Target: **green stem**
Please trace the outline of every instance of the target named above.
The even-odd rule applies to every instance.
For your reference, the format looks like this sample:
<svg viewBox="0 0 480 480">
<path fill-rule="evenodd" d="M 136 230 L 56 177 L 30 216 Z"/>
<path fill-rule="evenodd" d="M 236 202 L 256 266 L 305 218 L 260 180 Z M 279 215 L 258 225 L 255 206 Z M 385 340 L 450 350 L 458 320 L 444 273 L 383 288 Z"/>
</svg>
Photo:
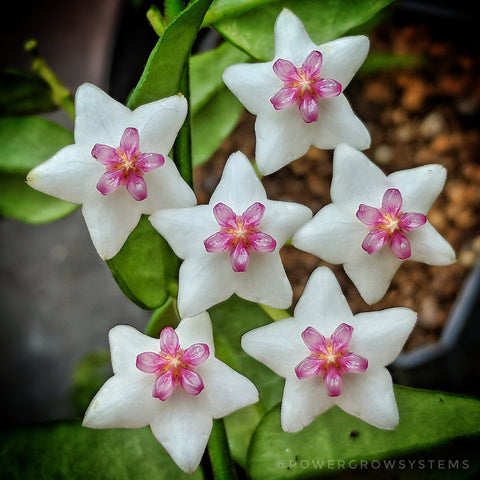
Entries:
<svg viewBox="0 0 480 480">
<path fill-rule="evenodd" d="M 208 451 L 212 469 L 215 480 L 235 480 L 237 477 L 233 461 L 230 453 L 223 419 L 214 419 L 212 430 L 208 444 Z"/>
<path fill-rule="evenodd" d="M 158 36 L 161 37 L 166 27 L 166 23 L 160 11 L 156 6 L 152 5 L 147 12 L 146 16 L 150 24 Z"/>
<path fill-rule="evenodd" d="M 190 109 L 189 109 L 184 123 L 179 132 L 173 148 L 173 157 L 180 174 L 185 181 L 193 188 L 192 148 L 191 145 L 191 130 Z M 180 91 L 189 102 L 190 97 L 189 84 L 189 63 L 187 59 L 180 85 Z"/>
</svg>

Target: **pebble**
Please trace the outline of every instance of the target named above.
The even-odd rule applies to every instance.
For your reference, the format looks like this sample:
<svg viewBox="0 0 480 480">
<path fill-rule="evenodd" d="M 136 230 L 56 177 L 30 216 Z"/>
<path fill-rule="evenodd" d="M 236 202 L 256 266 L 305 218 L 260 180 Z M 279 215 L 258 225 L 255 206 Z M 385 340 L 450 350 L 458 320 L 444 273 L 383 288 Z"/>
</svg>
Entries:
<svg viewBox="0 0 480 480">
<path fill-rule="evenodd" d="M 435 137 L 439 135 L 444 131 L 446 126 L 444 117 L 440 112 L 434 111 L 427 115 L 423 120 L 420 125 L 419 129 L 419 133 L 425 138 L 430 139 Z"/>
<path fill-rule="evenodd" d="M 429 328 L 435 328 L 440 326 L 444 323 L 445 319 L 444 314 L 440 308 L 437 301 L 436 297 L 432 295 L 428 295 L 423 297 L 420 303 L 418 314 L 418 321 L 421 326 Z"/>
<path fill-rule="evenodd" d="M 384 144 L 381 144 L 375 148 L 373 156 L 376 163 L 385 165 L 386 164 L 390 163 L 393 157 L 393 152 L 392 148 L 388 145 Z"/>
</svg>

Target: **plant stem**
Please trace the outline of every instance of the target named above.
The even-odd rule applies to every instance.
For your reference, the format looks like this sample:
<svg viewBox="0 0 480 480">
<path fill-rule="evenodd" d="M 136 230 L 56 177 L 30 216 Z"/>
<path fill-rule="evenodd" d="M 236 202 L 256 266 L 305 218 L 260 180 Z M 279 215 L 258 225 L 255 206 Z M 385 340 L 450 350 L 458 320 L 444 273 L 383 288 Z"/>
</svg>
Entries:
<svg viewBox="0 0 480 480">
<path fill-rule="evenodd" d="M 237 477 L 233 461 L 230 453 L 223 419 L 214 419 L 212 430 L 208 444 L 208 451 L 214 478 L 216 480 L 235 480 Z"/>
<path fill-rule="evenodd" d="M 192 188 L 193 186 L 192 152 L 191 145 L 191 132 L 190 109 L 189 109 L 184 123 L 179 132 L 173 148 L 173 158 L 182 177 Z M 190 99 L 189 82 L 189 64 L 188 60 L 185 64 L 183 75 L 180 84 L 180 91 L 188 101 Z"/>
</svg>

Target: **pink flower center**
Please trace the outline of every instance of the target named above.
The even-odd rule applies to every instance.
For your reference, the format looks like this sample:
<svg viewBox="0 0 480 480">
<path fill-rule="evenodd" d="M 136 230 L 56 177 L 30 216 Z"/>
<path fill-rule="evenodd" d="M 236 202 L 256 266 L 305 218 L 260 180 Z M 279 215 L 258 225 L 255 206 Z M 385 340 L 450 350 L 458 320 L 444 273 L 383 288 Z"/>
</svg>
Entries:
<svg viewBox="0 0 480 480">
<path fill-rule="evenodd" d="M 341 84 L 335 80 L 330 78 L 323 78 L 320 76 L 323 60 L 322 54 L 318 51 L 312 51 L 306 58 L 301 67 L 297 67 L 289 61 L 284 59 L 279 59 L 274 63 L 273 68 L 274 72 L 285 85 L 270 100 L 273 106 L 277 111 L 288 107 L 292 105 L 297 105 L 303 119 L 307 124 L 317 120 L 319 112 L 318 101 L 321 99 L 328 99 L 339 95 L 342 90 Z"/>
<path fill-rule="evenodd" d="M 155 374 L 156 378 L 153 391 L 152 396 L 163 401 L 167 400 L 172 394 L 176 387 L 179 386 L 188 394 L 196 396 L 203 390 L 204 386 L 201 376 L 195 371 L 195 367 L 197 367 L 205 362 L 209 356 L 209 348 L 206 344 L 200 343 L 196 343 L 185 349 L 180 348 L 178 336 L 173 328 L 167 327 L 162 330 L 160 337 L 160 353 L 145 352 L 138 355 L 136 361 L 136 367 L 144 373 Z"/>
<path fill-rule="evenodd" d="M 359 220 L 370 227 L 370 231 L 362 242 L 362 248 L 369 254 L 379 251 L 386 244 L 388 244 L 393 254 L 398 258 L 402 260 L 407 259 L 411 254 L 411 245 L 405 233 L 418 228 L 425 224 L 427 219 L 425 215 L 421 213 L 402 213 L 401 209 L 403 202 L 401 194 L 399 190 L 392 188 L 386 191 L 382 200 L 382 208 L 377 208 L 361 204 L 358 209 L 356 215 Z"/>
<path fill-rule="evenodd" d="M 138 201 L 144 200 L 147 196 L 147 186 L 143 177 L 145 173 L 152 171 L 162 166 L 165 160 L 163 155 L 155 153 L 142 153 L 139 149 L 139 134 L 137 128 L 129 127 L 124 132 L 121 138 L 119 147 L 117 148 L 102 144 L 95 144 L 91 152 L 92 156 L 107 168 L 97 184 L 97 189 L 104 195 L 108 195 L 124 184 L 133 198 Z"/>
<path fill-rule="evenodd" d="M 259 226 L 264 214 L 265 206 L 257 201 L 249 207 L 242 215 L 235 214 L 231 208 L 222 203 L 218 203 L 213 209 L 214 216 L 221 228 L 219 231 L 204 240 L 204 244 L 207 252 L 214 253 L 229 251 L 231 264 L 233 271 L 238 272 L 246 272 L 249 262 L 251 250 L 263 253 L 272 252 L 276 247 L 276 242 L 274 238 L 267 234 L 260 231 Z"/>
<path fill-rule="evenodd" d="M 341 395 L 343 383 L 343 375 L 346 373 L 359 373 L 365 371 L 368 366 L 368 362 L 365 358 L 353 353 L 348 350 L 354 328 L 342 322 L 336 329 L 328 340 L 313 327 L 307 327 L 301 334 L 304 343 L 311 352 L 311 354 L 300 362 L 295 368 L 295 373 L 299 379 L 309 378 L 321 375 L 325 385 L 328 395 L 333 397 Z"/>
</svg>

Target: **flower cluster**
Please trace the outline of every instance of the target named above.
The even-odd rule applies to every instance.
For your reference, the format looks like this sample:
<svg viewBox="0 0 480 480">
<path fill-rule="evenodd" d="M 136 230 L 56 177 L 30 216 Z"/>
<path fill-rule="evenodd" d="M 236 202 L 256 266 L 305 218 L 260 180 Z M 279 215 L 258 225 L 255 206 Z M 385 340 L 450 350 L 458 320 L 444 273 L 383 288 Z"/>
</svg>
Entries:
<svg viewBox="0 0 480 480">
<path fill-rule="evenodd" d="M 220 181 L 207 205 L 197 205 L 194 192 L 182 178 L 168 154 L 187 113 L 187 101 L 181 94 L 129 110 L 89 83 L 80 87 L 76 96 L 75 144 L 67 147 L 30 172 L 27 181 L 35 189 L 81 205 L 93 243 L 102 259 L 115 257 L 142 214 L 146 214 L 154 228 L 162 235 L 182 262 L 180 267 L 177 305 L 181 320 L 177 328 L 165 327 L 157 340 L 126 326 L 113 327 L 109 337 L 114 374 L 93 399 L 85 415 L 84 425 L 91 428 L 138 428 L 149 424 L 154 435 L 184 471 L 193 472 L 198 466 L 210 434 L 213 420 L 258 401 L 256 386 L 216 358 L 208 308 L 234 295 L 282 310 L 292 306 L 292 289 L 283 267 L 279 250 L 291 238 L 293 245 L 331 263 L 341 263 L 367 303 L 374 303 L 383 297 L 396 270 L 406 258 L 441 266 L 456 260 L 452 249 L 425 217 L 445 182 L 445 168 L 434 164 L 386 175 L 359 150 L 369 147 L 371 137 L 344 97 L 345 89 L 367 55 L 369 42 L 365 36 L 346 37 L 321 45 L 314 45 L 300 20 L 290 10 L 283 10 L 275 23 L 275 58 L 269 63 L 232 65 L 224 73 L 224 82 L 250 112 L 256 115 L 256 164 L 261 174 L 270 174 L 303 155 L 310 146 L 334 150 L 331 202 L 315 215 L 305 205 L 269 199 L 250 159 L 240 152 L 233 153 L 227 161 Z M 391 378 L 386 368 L 400 352 L 416 321 L 416 313 L 404 307 L 353 315 L 331 270 L 321 266 L 313 272 L 292 316 L 250 331 L 242 336 L 241 348 L 285 379 L 281 411 L 281 427 L 288 432 L 298 432 L 333 405 L 381 429 L 394 429 L 399 419 Z"/>
</svg>

